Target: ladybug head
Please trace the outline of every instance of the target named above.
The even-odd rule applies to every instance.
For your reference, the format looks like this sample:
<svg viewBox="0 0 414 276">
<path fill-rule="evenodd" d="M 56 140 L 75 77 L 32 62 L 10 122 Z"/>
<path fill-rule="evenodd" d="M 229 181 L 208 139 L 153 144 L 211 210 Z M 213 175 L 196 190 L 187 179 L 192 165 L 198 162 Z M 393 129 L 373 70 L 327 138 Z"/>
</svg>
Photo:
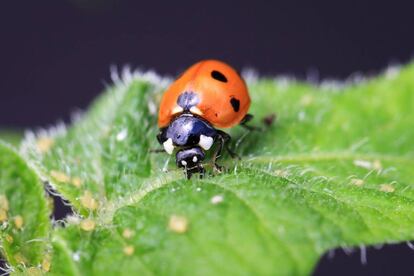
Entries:
<svg viewBox="0 0 414 276">
<path fill-rule="evenodd" d="M 197 147 L 188 148 L 180 150 L 176 153 L 176 162 L 177 166 L 183 168 L 187 168 L 189 169 L 198 167 L 201 162 L 202 161 L 203 161 L 205 156 L 204 152 L 201 148 L 197 146 Z"/>
</svg>

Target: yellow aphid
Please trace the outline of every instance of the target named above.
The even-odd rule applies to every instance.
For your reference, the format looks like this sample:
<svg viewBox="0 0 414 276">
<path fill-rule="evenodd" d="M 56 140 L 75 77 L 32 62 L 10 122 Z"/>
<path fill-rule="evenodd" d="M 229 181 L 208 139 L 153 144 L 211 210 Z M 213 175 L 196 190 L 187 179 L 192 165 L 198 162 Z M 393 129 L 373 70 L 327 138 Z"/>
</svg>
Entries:
<svg viewBox="0 0 414 276">
<path fill-rule="evenodd" d="M 17 263 L 23 264 L 27 263 L 27 261 L 26 257 L 19 252 L 15 254 L 14 257 Z"/>
<path fill-rule="evenodd" d="M 62 172 L 56 171 L 55 172 L 54 170 L 50 172 L 51 177 L 53 177 L 56 181 L 64 183 L 66 183 L 70 182 L 70 177 L 66 175 L 66 174 Z"/>
<path fill-rule="evenodd" d="M 82 185 L 82 180 L 78 177 L 73 177 L 71 181 L 74 186 L 78 188 Z"/>
<path fill-rule="evenodd" d="M 6 210 L 2 209 L 0 209 L 0 223 L 1 223 L 7 220 L 8 219 L 8 215 Z"/>
<path fill-rule="evenodd" d="M 38 139 L 36 144 L 37 148 L 38 149 L 40 153 L 45 153 L 53 146 L 54 142 L 54 140 L 49 137 L 42 137 Z"/>
<path fill-rule="evenodd" d="M 125 246 L 123 249 L 124 254 L 128 256 L 132 255 L 133 254 L 135 250 L 133 246 Z"/>
<path fill-rule="evenodd" d="M 122 236 L 127 239 L 131 238 L 135 233 L 134 231 L 128 228 L 125 228 L 123 231 Z"/>
<path fill-rule="evenodd" d="M 351 179 L 351 184 L 358 186 L 362 186 L 364 184 L 364 180 L 355 178 L 353 179 Z"/>
<path fill-rule="evenodd" d="M 172 215 L 169 220 L 169 222 L 168 226 L 171 231 L 178 233 L 184 233 L 187 231 L 188 227 L 188 219 L 182 216 Z"/>
<path fill-rule="evenodd" d="M 82 220 L 80 224 L 81 229 L 85 231 L 89 232 L 94 230 L 96 225 L 95 221 L 91 219 L 84 219 L 86 220 Z"/>
<path fill-rule="evenodd" d="M 9 203 L 7 198 L 6 195 L 2 194 L 0 194 L 0 209 L 2 209 L 6 211 L 10 210 L 9 209 Z"/>
<path fill-rule="evenodd" d="M 388 184 L 383 184 L 381 185 L 380 186 L 380 191 L 388 193 L 394 192 L 395 190 L 395 189 L 392 185 Z"/>
<path fill-rule="evenodd" d="M 381 160 L 375 160 L 373 163 L 373 168 L 378 171 L 380 171 L 382 169 L 382 165 L 380 161 Z"/>
<path fill-rule="evenodd" d="M 98 206 L 98 202 L 92 197 L 92 193 L 90 191 L 86 190 L 82 196 L 80 197 L 80 201 L 83 207 L 84 207 L 90 210 L 96 210 Z"/>
<path fill-rule="evenodd" d="M 43 274 L 43 272 L 41 271 L 42 270 L 36 267 L 31 267 L 29 268 L 28 268 L 26 272 L 28 276 L 42 276 Z"/>
<path fill-rule="evenodd" d="M 12 236 L 8 234 L 5 236 L 6 241 L 10 244 L 13 243 L 14 239 L 13 236 Z"/>
<path fill-rule="evenodd" d="M 14 217 L 14 224 L 17 229 L 21 229 L 23 227 L 24 221 L 22 216 L 18 215 Z"/>
<path fill-rule="evenodd" d="M 48 272 L 50 269 L 51 263 L 51 259 L 50 255 L 46 255 L 42 261 L 41 266 L 43 270 L 43 271 Z"/>
</svg>

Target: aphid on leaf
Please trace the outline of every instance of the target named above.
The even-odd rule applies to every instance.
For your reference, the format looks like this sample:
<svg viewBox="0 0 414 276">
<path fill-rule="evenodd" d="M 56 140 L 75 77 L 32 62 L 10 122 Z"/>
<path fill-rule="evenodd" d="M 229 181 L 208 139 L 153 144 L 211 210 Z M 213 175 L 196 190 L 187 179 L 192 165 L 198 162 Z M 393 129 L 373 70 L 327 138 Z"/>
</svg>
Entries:
<svg viewBox="0 0 414 276">
<path fill-rule="evenodd" d="M 251 130 L 256 128 L 245 125 L 253 116 L 247 113 L 250 106 L 250 97 L 245 82 L 233 68 L 223 62 L 215 60 L 205 60 L 197 63 L 186 70 L 167 90 L 162 97 L 159 111 L 158 122 L 160 132 L 156 137 L 169 155 L 176 151 L 176 165 L 184 169 L 188 179 L 195 173 L 205 174 L 202 162 L 205 157 L 205 153 L 212 148 L 213 144 L 217 144 L 213 157 L 214 170 L 221 171 L 221 167 L 216 162 L 224 147 L 232 157 L 238 156 L 229 148 L 228 144 L 231 139 L 230 135 L 216 128 L 229 128 L 239 124 Z"/>
</svg>

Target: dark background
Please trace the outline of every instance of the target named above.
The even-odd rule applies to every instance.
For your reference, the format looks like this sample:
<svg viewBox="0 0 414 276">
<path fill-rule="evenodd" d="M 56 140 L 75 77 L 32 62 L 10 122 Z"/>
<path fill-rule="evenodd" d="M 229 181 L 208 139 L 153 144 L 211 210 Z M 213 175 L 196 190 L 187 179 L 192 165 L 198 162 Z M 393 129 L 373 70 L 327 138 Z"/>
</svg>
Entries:
<svg viewBox="0 0 414 276">
<path fill-rule="evenodd" d="M 61 119 L 68 121 L 70 113 L 77 108 L 85 108 L 109 81 L 109 65 L 129 65 L 146 69 L 156 69 L 158 73 L 173 75 L 199 59 L 210 58 L 222 59 L 239 68 L 250 67 L 256 68 L 259 73 L 269 75 L 291 75 L 304 79 L 316 72 L 319 79 L 333 78 L 344 79 L 357 72 L 369 75 L 376 74 L 391 64 L 404 64 L 410 60 L 414 51 L 414 5 L 396 1 L 250 1 L 194 1 L 190 2 L 166 1 L 162 3 L 151 0 L 144 1 L 120 0 L 74 0 L 0 1 L 0 128 L 20 128 L 50 125 Z M 368 249 L 368 264 L 361 264 L 359 251 L 348 256 L 342 250 L 337 250 L 334 258 L 324 257 L 316 270 L 316 275 L 411 275 L 414 252 L 404 245 L 386 247 L 380 250 Z"/>
</svg>

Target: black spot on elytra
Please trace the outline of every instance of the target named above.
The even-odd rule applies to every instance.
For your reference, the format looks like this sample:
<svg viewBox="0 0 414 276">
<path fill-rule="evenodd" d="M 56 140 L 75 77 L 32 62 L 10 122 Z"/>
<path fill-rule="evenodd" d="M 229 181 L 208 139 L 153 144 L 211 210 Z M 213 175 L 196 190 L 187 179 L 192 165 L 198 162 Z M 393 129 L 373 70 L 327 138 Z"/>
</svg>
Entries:
<svg viewBox="0 0 414 276">
<path fill-rule="evenodd" d="M 240 106 L 240 102 L 239 100 L 235 98 L 231 98 L 230 102 L 232 106 L 234 111 L 237 112 L 239 111 Z"/>
<path fill-rule="evenodd" d="M 214 70 L 211 73 L 212 78 L 213 78 L 219 81 L 224 82 L 226 83 L 227 81 L 227 77 L 226 79 L 225 75 L 218 71 Z"/>
</svg>

